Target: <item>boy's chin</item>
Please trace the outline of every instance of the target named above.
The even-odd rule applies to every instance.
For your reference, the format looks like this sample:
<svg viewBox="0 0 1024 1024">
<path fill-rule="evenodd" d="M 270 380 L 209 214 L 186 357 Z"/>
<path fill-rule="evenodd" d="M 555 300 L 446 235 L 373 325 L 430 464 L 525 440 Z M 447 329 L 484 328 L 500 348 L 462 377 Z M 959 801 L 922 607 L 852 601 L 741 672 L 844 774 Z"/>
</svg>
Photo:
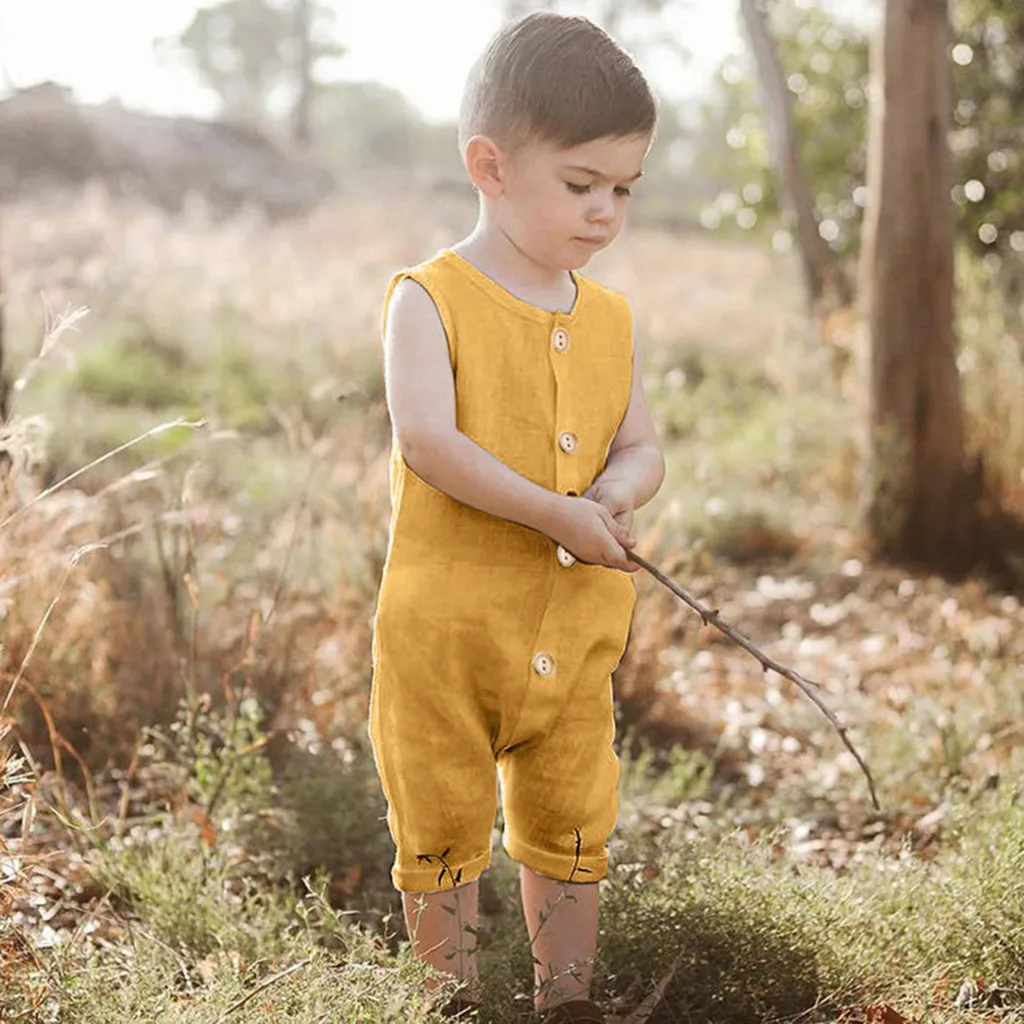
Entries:
<svg viewBox="0 0 1024 1024">
<path fill-rule="evenodd" d="M 560 263 L 561 268 L 567 271 L 576 270 L 580 270 L 587 266 L 594 255 L 593 250 L 581 253 L 567 253 Z"/>
<path fill-rule="evenodd" d="M 596 252 L 601 250 L 592 246 L 579 245 L 575 240 L 554 248 L 549 248 L 545 255 L 539 257 L 538 261 L 543 263 L 552 269 L 562 271 L 573 271 L 580 270 L 589 264 Z"/>
<path fill-rule="evenodd" d="M 590 243 L 574 239 L 564 251 L 565 269 L 577 270 L 587 266 L 596 254 L 605 250 L 610 243 L 606 239 L 598 244 Z"/>
</svg>

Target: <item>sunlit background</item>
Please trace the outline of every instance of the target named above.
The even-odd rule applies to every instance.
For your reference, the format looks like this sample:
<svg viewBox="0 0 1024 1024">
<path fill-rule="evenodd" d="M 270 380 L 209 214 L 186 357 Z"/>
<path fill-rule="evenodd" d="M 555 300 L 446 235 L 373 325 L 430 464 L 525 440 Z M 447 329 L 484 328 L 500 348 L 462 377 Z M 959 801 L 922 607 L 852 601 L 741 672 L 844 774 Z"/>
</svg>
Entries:
<svg viewBox="0 0 1024 1024">
<path fill-rule="evenodd" d="M 217 100 L 171 61 L 160 63 L 154 56 L 153 40 L 180 35 L 201 5 L 190 0 L 162 0 L 145 4 L 128 0 L 99 0 L 89 4 L 55 0 L 8 0 L 0 9 L 4 88 L 23 87 L 47 78 L 71 86 L 83 102 L 102 102 L 115 97 L 130 106 L 165 113 L 212 114 Z M 430 120 L 443 120 L 455 117 L 462 85 L 472 59 L 502 22 L 501 5 L 493 0 L 393 0 L 379 3 L 368 0 L 332 0 L 326 5 L 336 12 L 337 35 L 349 52 L 332 66 L 331 75 L 350 80 L 375 80 L 398 89 Z M 734 0 L 695 0 L 675 8 L 665 17 L 671 30 L 692 53 L 692 61 L 683 66 L 660 55 L 649 70 L 652 79 L 665 96 L 681 98 L 704 89 L 717 61 L 740 46 Z"/>
</svg>

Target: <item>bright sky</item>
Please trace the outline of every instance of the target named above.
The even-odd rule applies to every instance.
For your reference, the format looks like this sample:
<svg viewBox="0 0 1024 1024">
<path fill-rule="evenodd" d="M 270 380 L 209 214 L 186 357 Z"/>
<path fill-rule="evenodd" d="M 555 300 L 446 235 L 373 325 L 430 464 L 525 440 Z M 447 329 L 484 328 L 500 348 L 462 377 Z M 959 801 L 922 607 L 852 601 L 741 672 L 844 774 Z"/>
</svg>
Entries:
<svg viewBox="0 0 1024 1024">
<path fill-rule="evenodd" d="M 117 95 L 127 106 L 168 114 L 189 113 L 202 116 L 212 113 L 216 105 L 184 69 L 164 66 L 154 57 L 153 39 L 176 36 L 190 21 L 199 5 L 191 0 L 0 0 L 0 92 L 50 79 L 72 87 L 82 102 L 102 102 Z M 375 79 L 402 90 L 427 117 L 435 120 L 455 118 L 464 80 L 474 58 L 500 24 L 498 3 L 491 0 L 330 0 L 338 12 L 339 36 L 350 52 L 339 67 L 339 76 L 354 79 Z M 666 98 L 672 99 L 698 92 L 720 57 L 742 45 L 737 33 L 736 0 L 691 0 L 679 7 L 671 22 L 674 33 L 694 55 L 686 66 L 666 53 L 658 57 L 638 56 L 655 88 Z"/>
</svg>

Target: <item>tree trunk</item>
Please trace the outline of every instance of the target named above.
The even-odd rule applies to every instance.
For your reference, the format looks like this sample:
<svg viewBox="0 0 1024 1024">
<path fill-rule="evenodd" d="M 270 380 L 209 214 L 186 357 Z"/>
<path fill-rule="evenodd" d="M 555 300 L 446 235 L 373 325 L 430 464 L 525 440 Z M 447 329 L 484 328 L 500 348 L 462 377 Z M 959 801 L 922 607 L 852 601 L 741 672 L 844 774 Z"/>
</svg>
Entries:
<svg viewBox="0 0 1024 1024">
<path fill-rule="evenodd" d="M 966 467 L 961 397 L 953 322 L 954 262 L 954 213 L 951 199 L 952 163 L 948 142 L 951 96 L 948 0 L 886 0 L 883 20 L 872 50 L 873 99 L 869 142 L 868 201 L 861 267 L 861 296 L 869 337 L 869 406 L 864 511 L 866 529 L 877 553 L 884 558 L 957 573 L 969 567 L 976 500 Z"/>
<path fill-rule="evenodd" d="M 293 115 L 293 140 L 297 147 L 307 151 L 311 142 L 311 114 L 314 89 L 313 67 L 314 57 L 313 53 L 311 0 L 295 0 L 295 38 L 297 57 L 296 65 L 297 87 L 297 97 Z"/>
<path fill-rule="evenodd" d="M 756 61 L 781 196 L 787 216 L 794 227 L 810 303 L 814 312 L 829 312 L 836 308 L 850 305 L 853 300 L 852 287 L 836 255 L 821 236 L 815 212 L 815 199 L 808 172 L 800 154 L 793 109 L 793 101 L 761 0 L 739 0 L 742 20 Z"/>
</svg>

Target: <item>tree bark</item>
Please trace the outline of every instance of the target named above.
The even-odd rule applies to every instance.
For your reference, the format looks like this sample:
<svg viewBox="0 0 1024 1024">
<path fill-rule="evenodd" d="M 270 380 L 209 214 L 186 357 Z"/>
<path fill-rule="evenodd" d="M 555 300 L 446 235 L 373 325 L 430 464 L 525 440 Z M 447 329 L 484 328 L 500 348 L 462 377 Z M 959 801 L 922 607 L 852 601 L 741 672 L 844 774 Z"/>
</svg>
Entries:
<svg viewBox="0 0 1024 1024">
<path fill-rule="evenodd" d="M 794 228 L 810 304 L 814 312 L 828 312 L 836 308 L 850 305 L 853 300 L 852 286 L 837 257 L 821 235 L 815 211 L 815 200 L 810 178 L 800 152 L 793 109 L 793 100 L 761 0 L 740 0 L 740 9 L 745 30 L 755 58 L 783 204 L 787 215 Z"/>
<path fill-rule="evenodd" d="M 953 321 L 954 283 L 954 213 L 951 199 L 952 161 L 948 143 L 951 95 L 949 0 L 886 0 L 883 20 L 872 48 L 873 97 L 869 136 L 868 200 L 861 268 L 860 294 L 869 338 L 869 401 L 864 510 L 865 527 L 877 554 L 891 560 L 924 565 L 940 571 L 963 571 L 973 559 L 972 527 L 977 500 L 965 460 L 962 406 Z"/>
</svg>

